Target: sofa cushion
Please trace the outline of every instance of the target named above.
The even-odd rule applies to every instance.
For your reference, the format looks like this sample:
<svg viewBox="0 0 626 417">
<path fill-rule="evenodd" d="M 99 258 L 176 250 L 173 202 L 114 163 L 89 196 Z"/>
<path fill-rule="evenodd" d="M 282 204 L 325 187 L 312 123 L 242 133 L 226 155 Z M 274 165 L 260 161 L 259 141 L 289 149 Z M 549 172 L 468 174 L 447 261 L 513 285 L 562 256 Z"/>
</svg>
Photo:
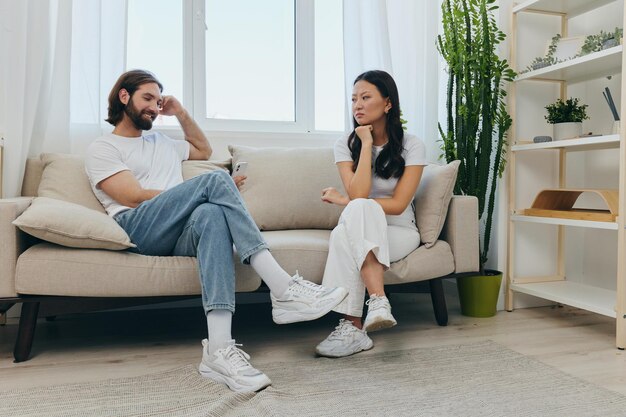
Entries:
<svg viewBox="0 0 626 417">
<path fill-rule="evenodd" d="M 125 297 L 187 295 L 201 294 L 201 290 L 196 258 L 192 257 L 166 256 L 162 257 L 141 255 L 136 253 L 93 249 L 77 250 L 48 243 L 40 243 L 26 250 L 18 259 L 16 271 L 16 291 L 20 294 L 29 294 L 101 297 Z M 260 278 L 252 276 L 236 276 L 236 291 L 255 291 L 260 285 Z"/>
<path fill-rule="evenodd" d="M 91 209 L 103 213 L 107 213 L 93 192 L 85 171 L 83 156 L 64 154 L 43 153 L 41 157 L 44 167 L 37 195 L 41 197 L 46 197 L 78 204 Z"/>
<path fill-rule="evenodd" d="M 456 160 L 446 165 L 429 165 L 425 167 L 415 198 L 416 223 L 420 232 L 421 241 L 427 248 L 431 248 L 438 239 L 445 222 L 448 208 L 453 192 L 460 161 Z"/>
<path fill-rule="evenodd" d="M 440 240 L 434 243 L 430 248 L 426 248 L 423 244 L 405 258 L 391 264 L 390 268 L 384 273 L 384 284 L 398 284 L 414 282 L 432 279 L 432 278 L 445 276 L 455 271 L 455 261 L 450 247 L 447 242 Z"/>
<path fill-rule="evenodd" d="M 219 169 L 229 171 L 230 167 L 230 160 L 224 161 L 198 160 L 188 160 L 182 162 L 182 171 L 183 179 L 187 180 L 202 174 Z"/>
<path fill-rule="evenodd" d="M 77 248 L 92 248 L 118 250 L 123 250 L 134 246 L 125 232 L 112 218 L 105 214 L 74 203 L 45 197 L 36 197 L 29 208 L 12 223 L 25 232 L 38 238 L 65 246 Z"/>
<path fill-rule="evenodd" d="M 288 230 L 266 231 L 262 232 L 262 236 L 268 244 L 272 255 L 284 270 L 291 275 L 297 272 L 306 279 L 319 284 L 321 283 L 328 253 L 330 230 L 310 229 L 301 229 L 297 230 Z M 250 266 L 235 262 L 236 276 L 248 278 L 258 276 Z"/>
<path fill-rule="evenodd" d="M 190 295 L 201 293 L 196 259 L 192 257 L 181 257 L 171 256 L 163 257 L 147 256 L 129 252 L 117 252 L 101 250 L 76 250 L 43 242 L 32 247 L 19 257 L 16 275 L 17 293 L 76 296 L 97 296 L 106 297 L 129 296 Z M 276 260 L 290 275 L 297 271 L 305 278 L 320 284 L 326 262 L 330 230 L 304 230 L 263 231 L 263 236 Z M 240 264 L 238 254 L 234 253 L 236 273 L 236 292 L 256 291 L 261 283 L 260 278 L 250 266 Z"/>
<path fill-rule="evenodd" d="M 323 188 L 332 187 L 342 190 L 343 188 L 334 160 L 332 148 L 255 148 L 240 146 L 229 146 L 233 166 L 240 161 L 248 162 L 247 180 L 241 192 L 250 213 L 261 230 L 307 229 L 330 229 L 335 228 L 343 207 L 322 202 L 320 197 Z"/>
</svg>

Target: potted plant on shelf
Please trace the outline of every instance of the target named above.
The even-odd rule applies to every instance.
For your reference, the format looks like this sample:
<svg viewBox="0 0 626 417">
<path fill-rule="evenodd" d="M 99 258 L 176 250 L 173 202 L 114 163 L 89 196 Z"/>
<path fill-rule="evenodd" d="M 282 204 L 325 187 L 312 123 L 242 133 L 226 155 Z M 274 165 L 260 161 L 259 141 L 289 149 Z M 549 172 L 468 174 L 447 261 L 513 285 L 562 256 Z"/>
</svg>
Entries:
<svg viewBox="0 0 626 417">
<path fill-rule="evenodd" d="M 585 41 L 581 49 L 580 55 L 583 56 L 595 52 L 614 47 L 620 44 L 623 34 L 623 29 L 616 26 L 614 32 L 605 32 L 601 30 L 598 34 L 585 36 Z"/>
<path fill-rule="evenodd" d="M 551 40 L 551 43 L 549 44 L 547 53 L 545 57 L 536 57 L 527 68 L 520 73 L 536 70 L 552 65 L 562 62 L 554 56 L 559 42 L 560 42 L 561 36 L 560 34 L 556 34 Z"/>
<path fill-rule="evenodd" d="M 545 107 L 549 114 L 545 118 L 548 122 L 553 125 L 553 136 L 554 140 L 559 140 L 579 137 L 582 133 L 582 121 L 589 118 L 586 112 L 587 104 L 579 104 L 579 98 L 570 98 L 565 101 L 559 98 L 556 102 Z"/>
<path fill-rule="evenodd" d="M 446 161 L 461 160 L 454 194 L 477 196 L 479 204 L 479 218 L 481 226 L 480 249 L 480 272 L 477 276 L 457 278 L 462 314 L 478 317 L 487 317 L 495 314 L 503 272 L 485 269 L 489 248 L 495 200 L 497 178 L 502 176 L 506 162 L 506 135 L 513 121 L 506 110 L 504 83 L 513 80 L 516 74 L 509 66 L 508 62 L 497 55 L 497 47 L 505 38 L 505 34 L 496 26 L 494 12 L 498 7 L 493 0 L 444 0 L 442 6 L 443 34 L 438 37 L 438 50 L 446 61 L 449 77 L 447 87 L 447 123 L 445 130 L 439 123 L 439 129 L 443 144 L 442 148 Z"/>
</svg>

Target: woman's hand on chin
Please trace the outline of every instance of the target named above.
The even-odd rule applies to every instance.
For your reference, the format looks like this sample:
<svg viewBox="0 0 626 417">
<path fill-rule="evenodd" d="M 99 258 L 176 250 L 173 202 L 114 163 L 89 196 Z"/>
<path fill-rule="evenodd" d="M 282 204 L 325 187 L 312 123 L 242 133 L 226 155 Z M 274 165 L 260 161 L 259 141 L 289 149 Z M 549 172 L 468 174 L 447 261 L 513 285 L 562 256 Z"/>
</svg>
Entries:
<svg viewBox="0 0 626 417">
<path fill-rule="evenodd" d="M 356 128 L 355 131 L 357 135 L 360 139 L 363 145 L 372 145 L 373 143 L 373 138 L 372 134 L 373 128 L 371 125 L 364 125 Z"/>
</svg>

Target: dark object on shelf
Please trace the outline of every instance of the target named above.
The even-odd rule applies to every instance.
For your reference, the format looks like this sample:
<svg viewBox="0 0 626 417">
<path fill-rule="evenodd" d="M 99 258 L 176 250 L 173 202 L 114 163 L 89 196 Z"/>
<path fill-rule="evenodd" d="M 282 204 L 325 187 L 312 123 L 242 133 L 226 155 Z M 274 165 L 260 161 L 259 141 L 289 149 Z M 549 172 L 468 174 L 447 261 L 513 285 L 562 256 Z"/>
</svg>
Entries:
<svg viewBox="0 0 626 417">
<path fill-rule="evenodd" d="M 615 121 L 619 121 L 620 119 L 619 114 L 617 110 L 614 102 L 609 88 L 605 86 L 605 92 L 604 90 L 603 94 L 609 106 Z"/>
<path fill-rule="evenodd" d="M 536 143 L 548 142 L 552 141 L 552 137 L 550 136 L 537 136 L 533 138 L 533 142 Z"/>
</svg>

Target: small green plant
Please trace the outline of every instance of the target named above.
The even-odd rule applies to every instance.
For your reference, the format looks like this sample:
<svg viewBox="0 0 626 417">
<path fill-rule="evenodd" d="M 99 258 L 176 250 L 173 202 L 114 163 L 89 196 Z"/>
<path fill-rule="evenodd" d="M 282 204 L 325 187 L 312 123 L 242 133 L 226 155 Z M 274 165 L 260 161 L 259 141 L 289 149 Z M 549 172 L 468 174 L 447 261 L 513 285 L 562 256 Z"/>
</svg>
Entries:
<svg viewBox="0 0 626 417">
<path fill-rule="evenodd" d="M 561 38 L 561 34 L 556 34 L 551 40 L 551 42 L 548 48 L 548 52 L 546 56 L 546 58 L 553 58 L 553 57 L 555 53 L 559 42 L 560 42 Z"/>
<path fill-rule="evenodd" d="M 549 114 L 544 118 L 551 124 L 573 122 L 581 122 L 584 120 L 589 119 L 586 112 L 587 104 L 579 104 L 579 98 L 570 98 L 565 101 L 559 98 L 556 102 L 545 107 Z"/>
<path fill-rule="evenodd" d="M 407 131 L 407 126 L 406 126 L 408 122 L 403 118 L 403 114 L 401 109 L 400 112 L 400 120 L 402 127 L 404 131 Z"/>
<path fill-rule="evenodd" d="M 585 39 L 585 41 L 581 49 L 580 55 L 583 56 L 591 53 L 600 51 L 609 47 L 615 46 L 619 44 L 619 42 L 623 35 L 623 29 L 616 26 L 614 32 L 607 32 L 601 31 L 597 34 L 593 35 L 588 35 Z"/>
<path fill-rule="evenodd" d="M 536 57 L 528 67 L 524 71 L 520 72 L 523 73 L 559 63 L 561 61 L 554 57 L 558 44 L 561 38 L 561 34 L 557 34 L 551 39 L 551 43 L 548 47 L 547 55 L 544 57 Z"/>
<path fill-rule="evenodd" d="M 551 57 L 536 57 L 531 63 L 522 73 L 546 67 L 557 63 L 556 59 Z"/>
</svg>

